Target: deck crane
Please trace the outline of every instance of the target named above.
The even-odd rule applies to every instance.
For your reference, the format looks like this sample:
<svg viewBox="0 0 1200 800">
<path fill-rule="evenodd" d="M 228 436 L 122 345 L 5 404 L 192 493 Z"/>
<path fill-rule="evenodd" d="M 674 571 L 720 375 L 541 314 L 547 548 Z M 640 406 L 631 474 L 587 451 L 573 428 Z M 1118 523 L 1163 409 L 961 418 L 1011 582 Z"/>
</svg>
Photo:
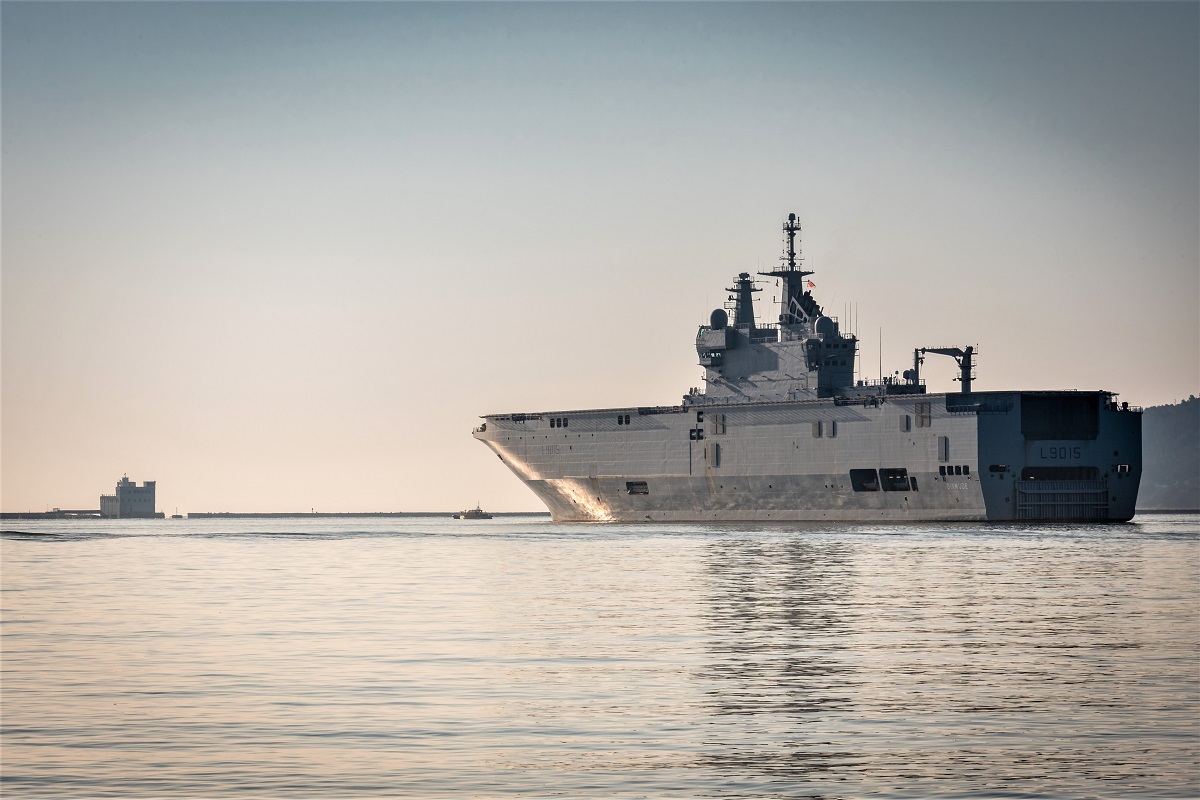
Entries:
<svg viewBox="0 0 1200 800">
<path fill-rule="evenodd" d="M 920 366 L 924 360 L 924 354 L 929 353 L 945 355 L 953 357 L 959 365 L 960 371 L 960 376 L 957 380 L 962 382 L 961 393 L 970 393 L 974 366 L 973 360 L 974 352 L 974 346 L 968 346 L 964 349 L 960 348 L 924 348 L 914 349 L 914 355 L 913 370 L 904 372 L 904 377 L 912 384 L 920 384 Z"/>
</svg>

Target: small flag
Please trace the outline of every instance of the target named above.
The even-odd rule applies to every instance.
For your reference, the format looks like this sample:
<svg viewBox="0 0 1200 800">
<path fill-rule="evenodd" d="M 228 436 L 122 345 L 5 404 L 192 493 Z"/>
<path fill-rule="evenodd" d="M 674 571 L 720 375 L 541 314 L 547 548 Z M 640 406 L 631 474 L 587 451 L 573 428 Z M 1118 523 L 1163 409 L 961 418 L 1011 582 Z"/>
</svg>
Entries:
<svg viewBox="0 0 1200 800">
<path fill-rule="evenodd" d="M 815 284 L 813 282 L 809 281 L 807 283 L 808 288 L 815 288 Z"/>
</svg>

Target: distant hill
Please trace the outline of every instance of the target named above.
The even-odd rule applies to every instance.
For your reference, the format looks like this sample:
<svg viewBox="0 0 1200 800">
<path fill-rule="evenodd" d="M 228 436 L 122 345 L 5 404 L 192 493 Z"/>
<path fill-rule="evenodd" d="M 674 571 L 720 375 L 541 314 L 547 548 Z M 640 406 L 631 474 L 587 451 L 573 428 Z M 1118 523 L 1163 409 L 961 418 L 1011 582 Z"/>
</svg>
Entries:
<svg viewBox="0 0 1200 800">
<path fill-rule="evenodd" d="M 1138 510 L 1175 509 L 1200 510 L 1200 398 L 1192 396 L 1178 404 L 1145 408 L 1143 419 L 1143 471 L 1137 503 Z"/>
</svg>

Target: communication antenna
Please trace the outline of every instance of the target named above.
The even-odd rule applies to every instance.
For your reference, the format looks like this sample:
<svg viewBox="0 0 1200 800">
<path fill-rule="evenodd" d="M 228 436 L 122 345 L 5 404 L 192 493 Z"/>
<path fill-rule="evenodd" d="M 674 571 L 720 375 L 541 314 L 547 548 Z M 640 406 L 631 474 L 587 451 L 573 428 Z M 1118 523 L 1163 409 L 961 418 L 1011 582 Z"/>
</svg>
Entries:
<svg viewBox="0 0 1200 800">
<path fill-rule="evenodd" d="M 784 223 L 785 245 L 783 254 L 780 258 L 781 264 L 774 270 L 758 274 L 781 279 L 782 284 L 780 298 L 780 316 L 779 321 L 781 325 L 796 325 L 809 323 L 822 315 L 822 310 L 812 297 L 808 289 L 812 288 L 805 279 L 814 272 L 803 269 L 803 258 L 797 247 L 796 238 L 802 228 L 795 214 L 791 213 Z"/>
</svg>

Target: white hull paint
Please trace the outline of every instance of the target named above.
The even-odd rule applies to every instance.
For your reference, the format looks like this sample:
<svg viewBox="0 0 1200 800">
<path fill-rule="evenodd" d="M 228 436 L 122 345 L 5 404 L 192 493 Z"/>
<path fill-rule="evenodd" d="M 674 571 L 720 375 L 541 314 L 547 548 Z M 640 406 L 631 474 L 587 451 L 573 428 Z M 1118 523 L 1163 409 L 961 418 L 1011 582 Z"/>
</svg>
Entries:
<svg viewBox="0 0 1200 800">
<path fill-rule="evenodd" d="M 972 394 L 973 410 L 961 411 L 962 395 L 919 395 L 847 404 L 832 399 L 733 405 L 682 406 L 670 409 L 614 409 L 489 416 L 474 436 L 488 445 L 546 505 L 556 521 L 844 521 L 1121 520 L 1132 518 L 1140 468 L 1140 414 L 1121 409 L 1103 392 L 1003 393 Z M 1021 403 L 1023 397 L 1064 398 L 1077 404 L 1096 404 L 1095 438 L 1046 439 L 1023 436 Z M 903 471 L 907 488 L 855 490 L 850 470 Z M 1054 470 L 1066 462 L 1096 469 L 1092 480 L 1021 480 L 1025 471 Z M 917 403 L 928 404 L 927 420 L 922 420 Z M 567 419 L 566 427 L 549 427 L 552 419 Z"/>
<path fill-rule="evenodd" d="M 983 520 L 1120 521 L 1132 518 L 1141 470 L 1141 413 L 1106 392 L 972 392 L 975 347 L 915 348 L 912 369 L 874 385 L 854 380 L 858 340 L 817 304 L 797 247 L 799 222 L 789 214 L 781 267 L 761 275 L 775 279 L 780 298 L 778 323 L 760 324 L 754 313 L 755 282 L 747 272 L 736 276 L 726 308 L 716 309 L 695 336 L 697 355 L 706 372 L 704 390 L 691 389 L 679 406 L 487 415 L 475 433 L 546 505 L 556 521 L 962 521 Z M 919 372 L 926 354 L 951 356 L 959 363 L 962 393 L 927 394 Z"/>
</svg>

